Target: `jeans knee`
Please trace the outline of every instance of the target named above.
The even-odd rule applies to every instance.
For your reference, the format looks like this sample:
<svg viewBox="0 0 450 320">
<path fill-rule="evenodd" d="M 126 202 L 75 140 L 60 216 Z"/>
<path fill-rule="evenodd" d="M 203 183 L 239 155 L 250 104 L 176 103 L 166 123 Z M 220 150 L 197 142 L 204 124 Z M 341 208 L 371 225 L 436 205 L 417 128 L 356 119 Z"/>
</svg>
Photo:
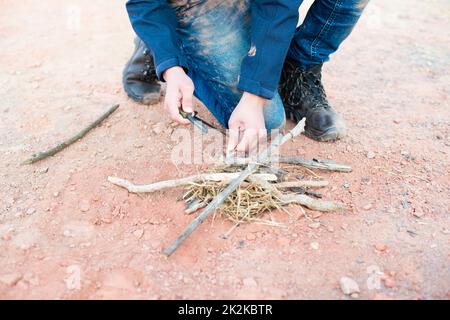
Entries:
<svg viewBox="0 0 450 320">
<path fill-rule="evenodd" d="M 271 101 L 264 109 L 265 126 L 268 131 L 276 129 L 280 129 L 284 127 L 286 122 L 286 119 L 284 107 L 281 98 L 278 93 L 277 93 Z"/>
</svg>

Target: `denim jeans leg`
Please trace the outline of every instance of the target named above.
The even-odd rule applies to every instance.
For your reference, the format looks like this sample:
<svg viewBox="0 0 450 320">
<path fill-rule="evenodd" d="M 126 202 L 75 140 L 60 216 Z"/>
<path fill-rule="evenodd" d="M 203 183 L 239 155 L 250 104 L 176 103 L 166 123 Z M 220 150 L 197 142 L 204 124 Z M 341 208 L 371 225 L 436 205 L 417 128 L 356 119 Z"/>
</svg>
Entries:
<svg viewBox="0 0 450 320">
<path fill-rule="evenodd" d="M 312 65 L 320 64 L 329 60 L 330 55 L 336 51 L 340 45 L 350 34 L 360 17 L 369 0 L 315 0 L 302 24 L 297 30 L 295 34 L 288 53 L 288 57 L 298 62 L 299 66 L 306 68 Z"/>
<path fill-rule="evenodd" d="M 175 7 L 175 11 L 178 15 L 179 21 L 178 33 L 180 37 L 182 49 L 188 64 L 189 74 L 195 85 L 195 95 L 208 109 L 224 127 L 228 128 L 228 121 L 234 109 L 238 103 L 243 93 L 237 89 L 241 63 L 250 48 L 250 30 L 251 26 L 250 7 L 250 0 L 211 0 L 209 1 L 199 2 L 194 6 L 181 5 Z M 284 125 L 284 109 L 278 94 L 265 108 L 264 112 L 267 129 L 273 129 Z"/>
</svg>

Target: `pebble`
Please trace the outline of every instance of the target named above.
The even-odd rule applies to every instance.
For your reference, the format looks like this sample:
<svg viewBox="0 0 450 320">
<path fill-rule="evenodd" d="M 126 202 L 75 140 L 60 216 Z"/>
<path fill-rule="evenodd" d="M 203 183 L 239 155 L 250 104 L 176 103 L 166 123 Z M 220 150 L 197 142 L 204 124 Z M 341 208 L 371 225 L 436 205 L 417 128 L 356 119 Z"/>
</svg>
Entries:
<svg viewBox="0 0 450 320">
<path fill-rule="evenodd" d="M 134 231 L 133 234 L 137 239 L 139 239 L 143 236 L 144 232 L 144 230 L 142 229 L 138 229 Z"/>
<path fill-rule="evenodd" d="M 379 243 L 380 244 L 376 244 L 375 246 L 375 249 L 380 252 L 385 252 L 387 249 L 387 245 Z"/>
<path fill-rule="evenodd" d="M 10 241 L 12 238 L 11 234 L 7 233 L 2 236 L 2 240 L 6 241 Z"/>
<path fill-rule="evenodd" d="M 384 283 L 385 287 L 390 288 L 394 288 L 396 285 L 395 279 L 391 277 L 388 277 L 384 279 Z"/>
<path fill-rule="evenodd" d="M 79 204 L 79 208 L 82 212 L 86 212 L 90 210 L 90 202 L 87 200 L 81 200 Z"/>
<path fill-rule="evenodd" d="M 367 158 L 370 159 L 374 159 L 375 157 L 375 153 L 371 151 L 370 150 L 367 154 Z"/>
<path fill-rule="evenodd" d="M 36 212 L 36 209 L 34 208 L 29 208 L 26 212 L 26 214 L 30 215 Z"/>
<path fill-rule="evenodd" d="M 361 292 L 360 291 L 359 287 L 356 281 L 348 277 L 342 277 L 340 280 L 340 287 L 342 291 L 345 295 L 351 295 L 357 293 Z"/>
<path fill-rule="evenodd" d="M 152 130 L 155 134 L 159 134 L 162 133 L 165 128 L 165 127 L 164 123 L 160 122 L 156 124 L 155 124 L 152 129 Z"/>
<path fill-rule="evenodd" d="M 413 217 L 414 216 L 417 218 L 421 218 L 426 214 L 422 211 L 414 211 L 413 213 Z"/>
<path fill-rule="evenodd" d="M 321 223 L 319 222 L 314 222 L 316 223 L 312 223 L 308 225 L 309 228 L 314 229 L 319 229 L 321 225 Z"/>
<path fill-rule="evenodd" d="M 2 275 L 0 277 L 0 283 L 2 283 L 8 286 L 14 286 L 22 279 L 22 275 L 18 273 L 10 273 L 12 274 L 8 274 Z"/>
<path fill-rule="evenodd" d="M 47 173 L 49 171 L 49 167 L 43 167 L 38 169 L 37 168 L 36 172 L 42 174 Z"/>
<path fill-rule="evenodd" d="M 320 247 L 318 242 L 312 242 L 310 245 L 311 249 L 316 250 L 320 249 L 318 248 Z"/>
<path fill-rule="evenodd" d="M 367 211 L 371 209 L 372 208 L 372 204 L 365 204 L 367 205 L 363 206 L 363 209 Z"/>
</svg>

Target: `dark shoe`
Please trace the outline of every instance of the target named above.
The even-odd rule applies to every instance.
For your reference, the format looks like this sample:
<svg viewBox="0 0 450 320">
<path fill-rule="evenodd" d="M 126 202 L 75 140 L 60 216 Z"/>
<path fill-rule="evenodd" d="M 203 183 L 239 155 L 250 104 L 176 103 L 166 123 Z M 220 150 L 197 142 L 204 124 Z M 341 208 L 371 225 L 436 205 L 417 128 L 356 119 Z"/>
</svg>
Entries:
<svg viewBox="0 0 450 320">
<path fill-rule="evenodd" d="M 283 69 L 280 82 L 280 94 L 282 98 L 287 117 L 298 123 L 302 118 L 306 118 L 305 127 L 305 135 L 317 141 L 334 141 L 342 138 L 345 134 L 345 125 L 342 119 L 334 110 L 329 103 L 321 81 L 321 73 L 322 65 L 317 65 L 305 70 L 300 69 L 293 61 L 286 59 Z"/>
<path fill-rule="evenodd" d="M 161 85 L 158 82 L 153 59 L 151 51 L 147 49 L 144 43 L 141 39 L 137 38 L 135 40 L 135 49 L 129 61 L 126 65 L 123 72 L 123 83 L 124 89 L 128 96 L 137 102 L 145 104 L 153 104 L 158 102 L 160 98 Z"/>
</svg>

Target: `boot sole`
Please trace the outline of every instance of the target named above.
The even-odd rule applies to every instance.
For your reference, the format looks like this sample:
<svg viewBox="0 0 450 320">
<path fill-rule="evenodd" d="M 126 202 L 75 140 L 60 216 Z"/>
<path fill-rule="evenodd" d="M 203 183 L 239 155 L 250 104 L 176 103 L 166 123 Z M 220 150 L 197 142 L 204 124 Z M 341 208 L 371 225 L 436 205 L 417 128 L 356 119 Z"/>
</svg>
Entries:
<svg viewBox="0 0 450 320">
<path fill-rule="evenodd" d="M 344 137 L 344 134 L 340 133 L 338 129 L 335 127 L 328 128 L 325 132 L 320 132 L 322 133 L 318 134 L 313 130 L 309 128 L 305 127 L 305 130 L 304 135 L 316 141 L 323 142 L 334 142 Z"/>
</svg>

